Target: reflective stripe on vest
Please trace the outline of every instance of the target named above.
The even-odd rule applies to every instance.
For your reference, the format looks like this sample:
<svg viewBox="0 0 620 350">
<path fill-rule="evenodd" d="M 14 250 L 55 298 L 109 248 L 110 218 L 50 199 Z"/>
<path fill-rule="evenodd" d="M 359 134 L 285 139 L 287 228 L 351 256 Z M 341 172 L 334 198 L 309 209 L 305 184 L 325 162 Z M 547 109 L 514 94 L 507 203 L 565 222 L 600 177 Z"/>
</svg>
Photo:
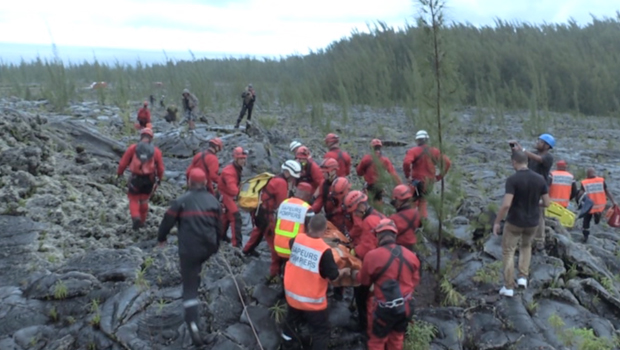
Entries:
<svg viewBox="0 0 620 350">
<path fill-rule="evenodd" d="M 560 171 L 556 170 L 551 172 L 551 177 L 552 181 L 549 190 L 549 194 L 551 201 L 559 204 L 566 208 L 569 203 L 572 187 L 574 179 L 573 175 L 565 171 Z"/>
<path fill-rule="evenodd" d="M 307 211 L 310 209 L 310 205 L 301 199 L 295 198 L 289 198 L 282 202 L 278 209 L 276 226 L 275 228 L 274 249 L 279 257 L 288 258 L 291 253 L 289 246 L 289 243 L 291 239 L 296 237 L 300 232 L 305 232 L 304 227 L 304 223 Z"/>
<path fill-rule="evenodd" d="M 582 184 L 588 197 L 592 200 L 594 204 L 592 209 L 590 211 L 591 214 L 602 212 L 604 209 L 607 201 L 606 196 L 604 189 L 604 179 L 600 177 L 595 177 L 597 178 L 587 179 L 582 181 Z"/>
<path fill-rule="evenodd" d="M 328 284 L 327 280 L 321 277 L 319 269 L 320 262 L 324 253 L 331 248 L 321 239 L 312 238 L 301 232 L 295 239 L 289 260 L 286 264 L 284 278 L 284 286 L 287 303 L 293 308 L 304 311 L 314 311 L 325 310 L 327 307 L 327 301 L 326 296 Z"/>
</svg>

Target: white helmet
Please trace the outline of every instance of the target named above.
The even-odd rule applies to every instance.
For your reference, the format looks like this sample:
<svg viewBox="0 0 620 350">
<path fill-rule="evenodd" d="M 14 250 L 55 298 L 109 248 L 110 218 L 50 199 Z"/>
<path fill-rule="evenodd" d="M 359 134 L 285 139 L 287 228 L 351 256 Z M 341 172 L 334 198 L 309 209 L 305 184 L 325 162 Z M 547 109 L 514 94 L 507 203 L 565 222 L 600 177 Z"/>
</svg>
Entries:
<svg viewBox="0 0 620 350">
<path fill-rule="evenodd" d="M 303 145 L 300 142 L 296 141 L 292 141 L 290 144 L 290 151 L 293 152 L 295 151 L 295 149 Z"/>
<path fill-rule="evenodd" d="M 429 139 L 429 137 L 428 133 L 424 130 L 421 130 L 417 132 L 415 138 L 416 140 L 421 139 Z"/>
<path fill-rule="evenodd" d="M 302 170 L 301 166 L 299 162 L 295 160 L 287 160 L 281 167 L 282 171 L 288 171 L 291 176 L 295 178 L 299 178 Z"/>
</svg>

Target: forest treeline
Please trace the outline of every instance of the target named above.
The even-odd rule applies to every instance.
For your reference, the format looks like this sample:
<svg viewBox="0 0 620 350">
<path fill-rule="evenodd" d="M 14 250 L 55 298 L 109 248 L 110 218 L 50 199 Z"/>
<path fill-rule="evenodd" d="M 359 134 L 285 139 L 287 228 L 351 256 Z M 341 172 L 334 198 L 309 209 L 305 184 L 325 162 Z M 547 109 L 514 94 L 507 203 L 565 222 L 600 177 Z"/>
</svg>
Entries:
<svg viewBox="0 0 620 350">
<path fill-rule="evenodd" d="M 422 42 L 422 29 L 416 25 L 408 25 L 403 29 L 395 30 L 378 21 L 367 34 L 356 30 L 348 37 L 332 43 L 327 47 L 309 54 L 275 59 L 237 59 L 178 61 L 149 65 L 105 65 L 98 62 L 66 65 L 53 61 L 38 60 L 0 67 L 0 82 L 12 88 L 12 93 L 26 97 L 37 95 L 25 86 L 31 83 L 41 83 L 41 93 L 56 104 L 63 104 L 77 97 L 78 87 L 93 81 L 105 81 L 110 83 L 114 91 L 104 102 L 119 103 L 129 98 L 137 100 L 156 92 L 152 82 L 163 82 L 165 93 L 176 96 L 185 87 L 192 89 L 205 107 L 222 107 L 237 97 L 245 84 L 252 82 L 259 93 L 259 101 L 265 104 L 276 103 L 305 109 L 308 104 L 322 102 L 336 103 L 344 107 L 352 105 L 390 106 L 397 105 L 416 109 L 417 89 L 422 89 L 420 67 L 430 57 Z M 590 115 L 608 115 L 620 111 L 620 12 L 615 18 L 593 19 L 588 25 L 579 27 L 573 20 L 565 24 L 530 25 L 497 20 L 495 26 L 479 28 L 469 24 L 452 24 L 444 32 L 459 83 L 454 95 L 460 104 L 511 109 L 537 109 L 580 113 Z"/>
</svg>

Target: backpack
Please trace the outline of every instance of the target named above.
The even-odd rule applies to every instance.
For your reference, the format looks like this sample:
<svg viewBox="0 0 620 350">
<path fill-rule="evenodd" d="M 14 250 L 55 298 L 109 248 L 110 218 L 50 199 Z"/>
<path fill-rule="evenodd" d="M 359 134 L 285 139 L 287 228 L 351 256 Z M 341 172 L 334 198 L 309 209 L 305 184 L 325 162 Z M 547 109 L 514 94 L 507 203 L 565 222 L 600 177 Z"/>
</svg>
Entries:
<svg viewBox="0 0 620 350">
<path fill-rule="evenodd" d="M 155 162 L 154 158 L 155 148 L 151 143 L 143 142 L 139 142 L 136 147 L 134 155 L 130 164 L 129 168 L 132 174 L 139 175 L 151 175 L 155 173 Z"/>
<path fill-rule="evenodd" d="M 253 177 L 243 182 L 238 197 L 238 207 L 244 210 L 248 211 L 252 211 L 257 209 L 260 203 L 260 195 L 262 190 L 269 182 L 275 175 L 267 172 L 264 172 Z"/>
</svg>

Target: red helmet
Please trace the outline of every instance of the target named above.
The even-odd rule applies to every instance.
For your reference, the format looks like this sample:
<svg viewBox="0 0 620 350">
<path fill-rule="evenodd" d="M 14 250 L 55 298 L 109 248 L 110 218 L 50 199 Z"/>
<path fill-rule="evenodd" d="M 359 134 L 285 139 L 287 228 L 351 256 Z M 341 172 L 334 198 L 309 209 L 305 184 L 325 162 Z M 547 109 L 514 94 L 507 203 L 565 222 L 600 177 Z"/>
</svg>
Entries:
<svg viewBox="0 0 620 350">
<path fill-rule="evenodd" d="M 351 187 L 350 183 L 346 177 L 337 177 L 333 182 L 330 189 L 331 193 L 333 197 L 338 199 L 341 200 L 344 195 L 349 192 Z"/>
<path fill-rule="evenodd" d="M 339 166 L 338 161 L 332 158 L 325 158 L 322 162 L 320 166 L 321 170 L 324 172 L 329 172 L 334 170 L 338 170 Z"/>
<path fill-rule="evenodd" d="M 393 220 L 385 218 L 386 219 L 381 219 L 377 226 L 375 227 L 374 232 L 377 234 L 382 232 L 389 231 L 397 235 L 398 231 L 395 224 Z"/>
<path fill-rule="evenodd" d="M 370 143 L 371 147 L 375 147 L 377 146 L 382 147 L 382 141 L 379 139 L 372 139 Z"/>
<path fill-rule="evenodd" d="M 344 203 L 346 211 L 350 213 L 355 211 L 360 203 L 365 202 L 369 199 L 368 198 L 363 192 L 356 190 L 348 193 L 345 199 Z"/>
<path fill-rule="evenodd" d="M 248 152 L 241 147 L 236 147 L 233 151 L 233 158 L 236 159 L 246 159 L 248 154 Z"/>
<path fill-rule="evenodd" d="M 325 144 L 328 146 L 330 146 L 338 142 L 339 142 L 339 136 L 333 133 L 330 133 L 326 135 L 325 140 Z"/>
<path fill-rule="evenodd" d="M 392 194 L 392 199 L 395 199 L 403 201 L 407 200 L 411 198 L 412 198 L 413 194 L 409 186 L 402 184 L 395 187 Z"/>
<path fill-rule="evenodd" d="M 310 157 L 310 153 L 309 149 L 305 146 L 300 146 L 297 150 L 296 154 L 296 158 L 299 159 L 307 159 Z"/>
<path fill-rule="evenodd" d="M 148 135 L 151 139 L 154 137 L 154 133 L 153 133 L 152 129 L 148 128 L 143 128 L 140 133 L 140 136 Z"/>
<path fill-rule="evenodd" d="M 209 140 L 209 144 L 215 147 L 217 151 L 221 151 L 223 147 L 223 143 L 221 139 L 216 137 L 216 138 Z"/>
<path fill-rule="evenodd" d="M 567 166 L 567 162 L 564 160 L 560 160 L 558 162 L 557 160 L 556 166 L 559 168 L 563 168 L 564 170 Z"/>
</svg>

